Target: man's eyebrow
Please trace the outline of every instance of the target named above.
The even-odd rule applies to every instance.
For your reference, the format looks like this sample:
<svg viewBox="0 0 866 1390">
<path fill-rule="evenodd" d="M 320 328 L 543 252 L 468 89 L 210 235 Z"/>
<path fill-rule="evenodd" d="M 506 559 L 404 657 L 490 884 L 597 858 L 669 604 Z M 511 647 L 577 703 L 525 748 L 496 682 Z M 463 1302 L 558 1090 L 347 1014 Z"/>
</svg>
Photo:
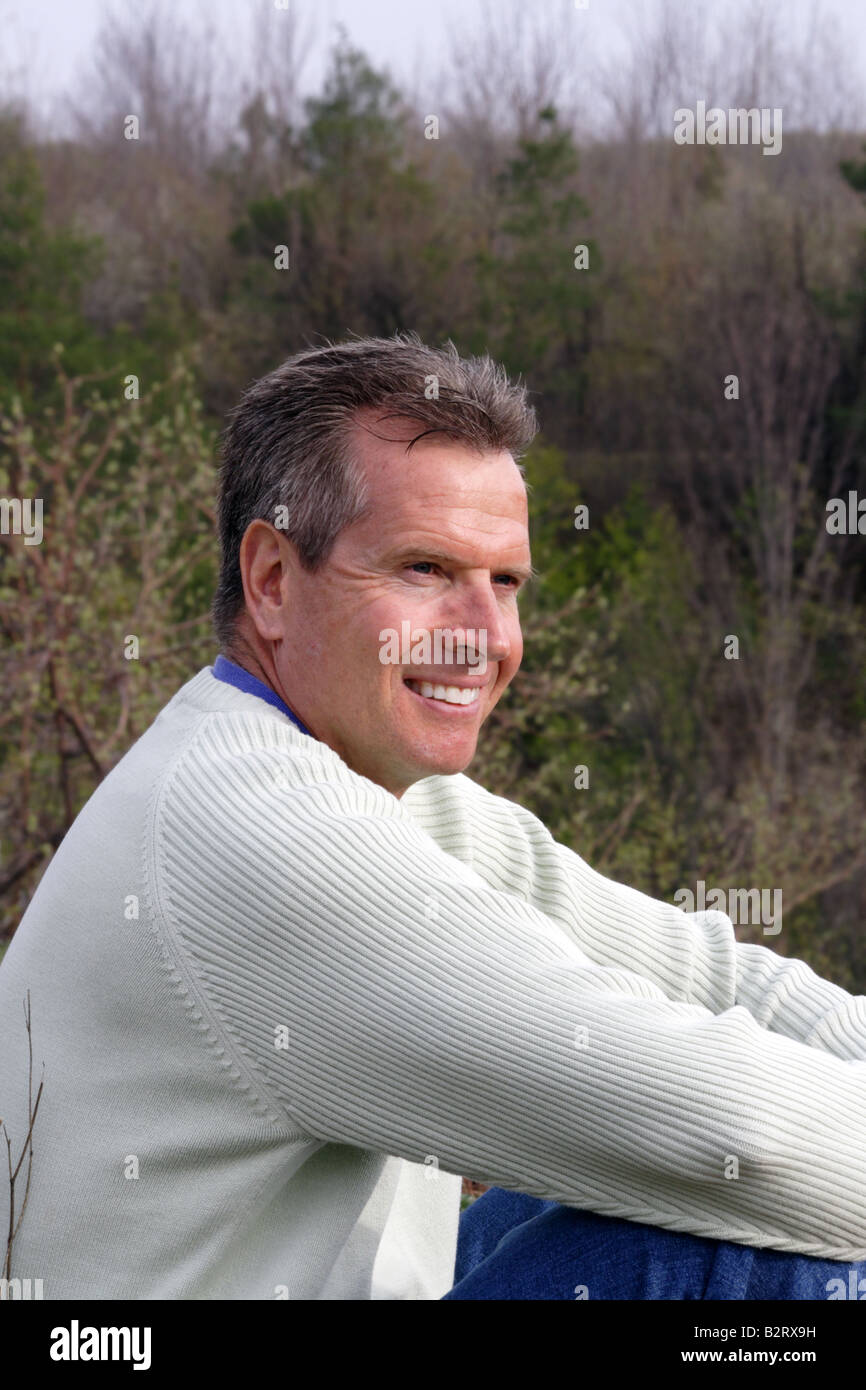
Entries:
<svg viewBox="0 0 866 1390">
<path fill-rule="evenodd" d="M 405 545 L 385 556 L 385 562 L 395 564 L 411 558 L 419 563 L 428 560 L 462 566 L 466 563 L 456 555 L 420 544 L 416 545 Z M 520 579 L 524 584 L 536 578 L 538 573 L 534 566 L 515 563 L 493 568 L 492 573 L 509 573 Z"/>
</svg>

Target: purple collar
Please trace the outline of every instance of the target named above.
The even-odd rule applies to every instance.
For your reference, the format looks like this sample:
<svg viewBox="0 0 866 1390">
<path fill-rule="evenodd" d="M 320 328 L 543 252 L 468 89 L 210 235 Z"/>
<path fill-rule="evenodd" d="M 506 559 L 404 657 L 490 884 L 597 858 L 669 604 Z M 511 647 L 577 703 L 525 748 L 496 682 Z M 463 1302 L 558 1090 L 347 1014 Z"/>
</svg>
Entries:
<svg viewBox="0 0 866 1390">
<path fill-rule="evenodd" d="M 276 693 L 276 692 L 245 669 L 220 654 L 216 658 L 212 671 L 214 677 L 239 689 L 262 699 L 282 712 L 305 734 L 314 737 L 294 713 Z"/>
</svg>

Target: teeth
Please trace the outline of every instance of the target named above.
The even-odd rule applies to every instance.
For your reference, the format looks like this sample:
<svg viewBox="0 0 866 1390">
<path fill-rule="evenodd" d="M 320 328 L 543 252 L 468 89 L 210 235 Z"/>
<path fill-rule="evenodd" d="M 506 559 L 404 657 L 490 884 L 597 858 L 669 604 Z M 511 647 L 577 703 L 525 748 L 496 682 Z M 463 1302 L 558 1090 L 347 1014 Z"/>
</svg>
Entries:
<svg viewBox="0 0 866 1390">
<path fill-rule="evenodd" d="M 480 691 L 476 688 L 463 688 L 455 686 L 446 686 L 425 681 L 408 680 L 407 684 L 423 696 L 454 704 L 466 705 L 477 702 Z"/>
</svg>

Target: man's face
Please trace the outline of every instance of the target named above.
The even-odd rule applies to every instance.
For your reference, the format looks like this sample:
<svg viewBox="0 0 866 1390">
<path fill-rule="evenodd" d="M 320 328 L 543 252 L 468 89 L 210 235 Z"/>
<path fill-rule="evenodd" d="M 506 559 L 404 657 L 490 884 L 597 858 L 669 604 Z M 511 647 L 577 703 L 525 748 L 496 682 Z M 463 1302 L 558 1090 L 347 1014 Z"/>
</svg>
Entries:
<svg viewBox="0 0 866 1390">
<path fill-rule="evenodd" d="M 405 443 L 420 431 L 403 420 L 372 425 L 387 441 L 358 429 L 359 457 L 369 479 L 371 515 L 341 531 L 326 563 L 313 574 L 302 569 L 284 537 L 279 538 L 291 560 L 281 582 L 280 626 L 284 637 L 272 649 L 280 693 L 312 732 L 336 751 L 352 769 L 400 796 L 414 782 L 428 775 L 462 772 L 474 756 L 479 730 L 519 668 L 523 649 L 516 594 L 530 572 L 527 503 L 522 476 L 509 453 L 479 453 L 436 434 L 420 441 L 407 453 Z M 412 634 L 450 630 L 458 644 L 450 655 L 445 647 L 422 664 L 400 647 L 397 663 L 381 661 L 383 630 L 402 634 L 407 621 Z M 421 693 L 421 682 L 473 692 L 470 703 L 452 703 Z M 478 660 L 478 646 L 469 629 L 486 632 L 486 670 Z"/>
</svg>

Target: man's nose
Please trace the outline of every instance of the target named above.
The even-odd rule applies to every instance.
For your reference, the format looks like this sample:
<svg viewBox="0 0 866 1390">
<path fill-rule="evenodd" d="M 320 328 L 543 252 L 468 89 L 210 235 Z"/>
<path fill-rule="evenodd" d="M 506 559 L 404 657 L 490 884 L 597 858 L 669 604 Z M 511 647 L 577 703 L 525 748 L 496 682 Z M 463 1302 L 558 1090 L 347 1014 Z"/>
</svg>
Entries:
<svg viewBox="0 0 866 1390">
<path fill-rule="evenodd" d="M 502 662 L 510 656 L 515 636 L 515 616 L 502 613 L 501 601 L 488 585 L 474 588 L 472 592 L 461 595 L 461 601 L 455 604 L 454 616 L 447 624 L 459 635 L 465 636 L 473 631 L 476 653 L 482 641 L 486 642 L 486 657 L 488 662 Z M 471 651 L 471 643 L 467 642 L 467 653 Z M 485 635 L 483 639 L 479 636 L 482 631 Z"/>
</svg>

